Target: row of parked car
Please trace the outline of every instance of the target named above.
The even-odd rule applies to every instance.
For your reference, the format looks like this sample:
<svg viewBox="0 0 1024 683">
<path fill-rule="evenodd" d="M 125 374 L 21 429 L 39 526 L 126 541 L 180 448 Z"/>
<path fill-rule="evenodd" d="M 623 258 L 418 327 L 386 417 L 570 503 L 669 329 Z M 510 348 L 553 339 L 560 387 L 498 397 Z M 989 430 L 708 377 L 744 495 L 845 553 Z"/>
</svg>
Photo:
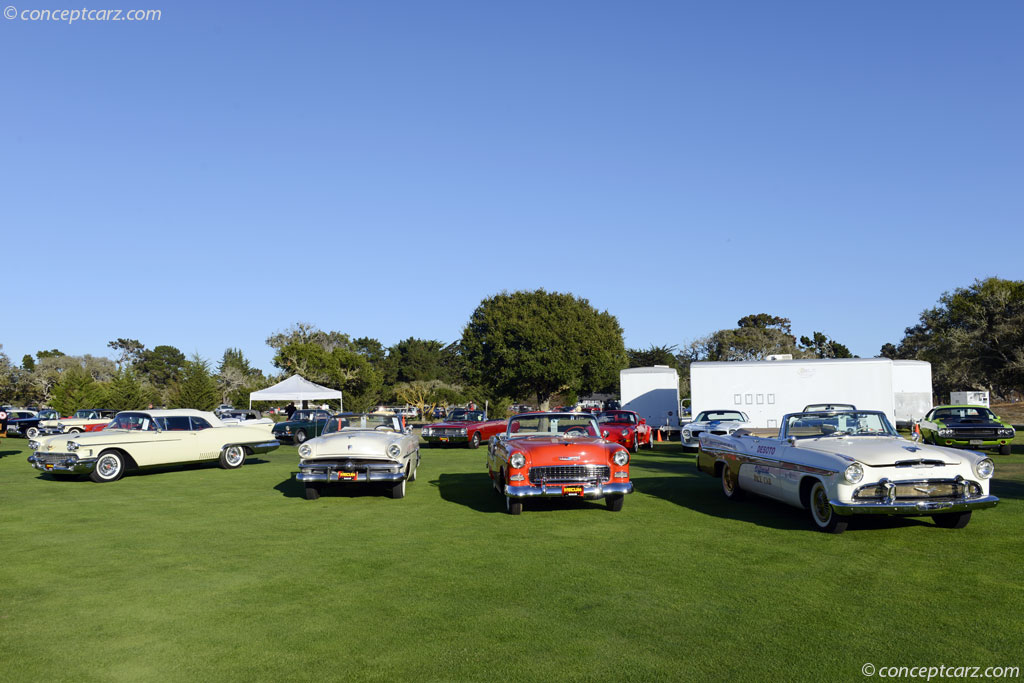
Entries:
<svg viewBox="0 0 1024 683">
<path fill-rule="evenodd" d="M 883 412 L 830 405 L 784 416 L 779 431 L 739 427 L 724 435 L 708 429 L 698 433 L 697 470 L 720 479 L 724 497 L 736 501 L 749 492 L 808 510 L 814 528 L 831 533 L 843 532 L 853 515 L 873 514 L 930 516 L 939 527 L 965 527 L 974 511 L 998 504 L 988 487 L 995 468 L 991 460 L 973 449 L 923 444 L 900 437 Z M 298 445 L 299 462 L 296 477 L 308 499 L 319 498 L 325 487 L 365 483 L 384 485 L 394 499 L 404 497 L 407 485 L 416 480 L 422 442 L 401 415 L 311 412 L 312 435 L 256 420 L 229 422 L 213 414 L 194 410 L 121 411 L 100 431 L 43 435 L 29 441 L 31 466 L 57 476 L 87 475 L 95 482 L 114 482 L 132 469 L 183 462 L 214 461 L 224 469 L 238 469 L 250 455 L 271 452 L 287 440 Z M 503 421 L 487 420 L 483 412 L 463 410 L 451 423 L 426 427 L 421 435 L 427 444 L 481 446 L 486 440 L 488 480 L 513 515 L 522 513 L 524 502 L 537 497 L 604 499 L 611 511 L 621 511 L 625 496 L 634 491 L 629 469 L 631 451 L 650 444 L 651 429 L 632 411 L 524 413 Z M 955 442 L 956 435 L 935 434 L 934 439 Z"/>
</svg>

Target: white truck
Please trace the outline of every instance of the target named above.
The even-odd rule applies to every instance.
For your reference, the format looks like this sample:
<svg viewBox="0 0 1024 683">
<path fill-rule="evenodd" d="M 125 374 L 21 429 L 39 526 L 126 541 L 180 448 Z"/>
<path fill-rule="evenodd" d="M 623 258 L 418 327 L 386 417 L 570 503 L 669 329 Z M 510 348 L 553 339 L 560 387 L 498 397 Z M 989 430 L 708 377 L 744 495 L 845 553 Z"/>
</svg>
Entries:
<svg viewBox="0 0 1024 683">
<path fill-rule="evenodd" d="M 690 367 L 692 411 L 695 415 L 704 410 L 733 409 L 745 412 L 755 428 L 777 428 L 784 414 L 799 412 L 807 405 L 825 403 L 848 403 L 860 409 L 883 411 L 892 423 L 904 426 L 921 417 L 932 407 L 931 368 L 929 363 L 921 361 L 895 361 L 883 358 L 865 359 L 812 359 L 736 362 L 693 362 Z"/>
<path fill-rule="evenodd" d="M 679 413 L 680 409 L 678 372 L 669 366 L 657 365 L 656 366 L 625 369 L 620 371 L 620 400 L 622 409 L 634 411 L 650 425 L 668 433 L 680 430 Z"/>
</svg>

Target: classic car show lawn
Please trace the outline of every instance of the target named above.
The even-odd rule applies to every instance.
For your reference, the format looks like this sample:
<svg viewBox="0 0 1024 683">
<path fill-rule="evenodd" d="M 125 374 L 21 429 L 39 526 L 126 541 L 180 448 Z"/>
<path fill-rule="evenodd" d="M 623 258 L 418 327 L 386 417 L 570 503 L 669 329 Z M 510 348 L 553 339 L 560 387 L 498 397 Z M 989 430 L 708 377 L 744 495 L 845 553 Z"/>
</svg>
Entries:
<svg viewBox="0 0 1024 683">
<path fill-rule="evenodd" d="M 318 678 L 440 680 L 607 680 L 698 679 L 862 680 L 861 666 L 1022 666 L 1024 586 L 1020 541 L 1024 518 L 1024 438 L 1016 437 L 1011 456 L 997 456 L 992 491 L 1002 501 L 961 530 L 937 528 L 928 518 L 858 519 L 841 537 L 811 531 L 806 512 L 764 500 L 725 501 L 718 481 L 699 473 L 677 442 L 632 456 L 631 475 L 636 491 L 615 514 L 600 501 L 532 500 L 522 516 L 510 516 L 488 483 L 484 450 L 423 449 L 419 476 L 399 501 L 364 485 L 307 501 L 295 476 L 298 460 L 294 445 L 252 458 L 237 472 L 204 466 L 130 473 L 115 485 L 55 480 L 27 465 L 26 439 L 0 439 L 0 680 L 257 680 Z"/>
</svg>

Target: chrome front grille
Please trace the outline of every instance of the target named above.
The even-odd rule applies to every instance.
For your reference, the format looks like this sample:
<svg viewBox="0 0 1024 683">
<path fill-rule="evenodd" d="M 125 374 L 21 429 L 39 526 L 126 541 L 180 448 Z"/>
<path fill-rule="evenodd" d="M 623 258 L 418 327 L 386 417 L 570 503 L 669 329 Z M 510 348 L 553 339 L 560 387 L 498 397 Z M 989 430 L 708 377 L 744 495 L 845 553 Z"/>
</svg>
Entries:
<svg viewBox="0 0 1024 683">
<path fill-rule="evenodd" d="M 532 484 L 557 483 L 599 483 L 607 481 L 610 477 L 610 467 L 606 465 L 569 465 L 565 466 L 553 466 L 531 467 L 529 471 L 529 478 Z"/>
<path fill-rule="evenodd" d="M 998 429 L 989 427 L 979 428 L 967 428 L 961 427 L 959 428 L 953 428 L 953 438 L 964 439 L 977 439 L 990 440 L 998 438 Z"/>
<path fill-rule="evenodd" d="M 863 486 L 857 489 L 853 496 L 855 500 L 881 500 L 892 499 L 898 501 L 928 500 L 943 499 L 958 499 L 966 497 L 976 497 L 982 494 L 981 486 L 975 482 L 963 480 L 923 480 L 919 481 L 902 481 L 888 483 L 892 488 L 891 494 L 885 482 Z"/>
<path fill-rule="evenodd" d="M 37 459 L 45 464 L 56 464 L 61 463 L 69 458 L 72 454 L 63 452 L 59 453 L 47 452 L 36 452 L 35 455 Z"/>
</svg>

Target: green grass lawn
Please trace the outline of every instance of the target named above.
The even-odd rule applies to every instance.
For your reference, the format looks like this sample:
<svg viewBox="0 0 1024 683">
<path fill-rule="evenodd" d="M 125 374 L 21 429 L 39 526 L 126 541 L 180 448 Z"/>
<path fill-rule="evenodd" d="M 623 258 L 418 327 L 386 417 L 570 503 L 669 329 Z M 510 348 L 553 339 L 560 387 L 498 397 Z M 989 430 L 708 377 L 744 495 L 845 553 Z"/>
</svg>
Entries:
<svg viewBox="0 0 1024 683">
<path fill-rule="evenodd" d="M 862 680 L 861 666 L 1015 665 L 1023 667 L 1024 438 L 1011 456 L 995 456 L 997 508 L 978 512 L 966 530 L 937 529 L 927 518 L 865 520 L 838 537 L 811 531 L 804 512 L 762 499 L 731 504 L 722 497 L 719 481 L 696 473 L 692 458 L 670 443 L 633 458 L 632 473 L 637 490 L 618 514 L 597 503 L 564 500 L 528 503 L 521 517 L 509 517 L 487 481 L 484 450 L 424 449 L 418 481 L 409 485 L 406 499 L 392 500 L 376 489 L 352 488 L 308 502 L 292 478 L 297 462 L 295 447 L 283 447 L 234 471 L 197 467 L 133 474 L 113 484 L 51 480 L 28 466 L 25 439 L 0 439 L 0 679 L 13 681 L 366 679 L 375 680 Z"/>
</svg>

